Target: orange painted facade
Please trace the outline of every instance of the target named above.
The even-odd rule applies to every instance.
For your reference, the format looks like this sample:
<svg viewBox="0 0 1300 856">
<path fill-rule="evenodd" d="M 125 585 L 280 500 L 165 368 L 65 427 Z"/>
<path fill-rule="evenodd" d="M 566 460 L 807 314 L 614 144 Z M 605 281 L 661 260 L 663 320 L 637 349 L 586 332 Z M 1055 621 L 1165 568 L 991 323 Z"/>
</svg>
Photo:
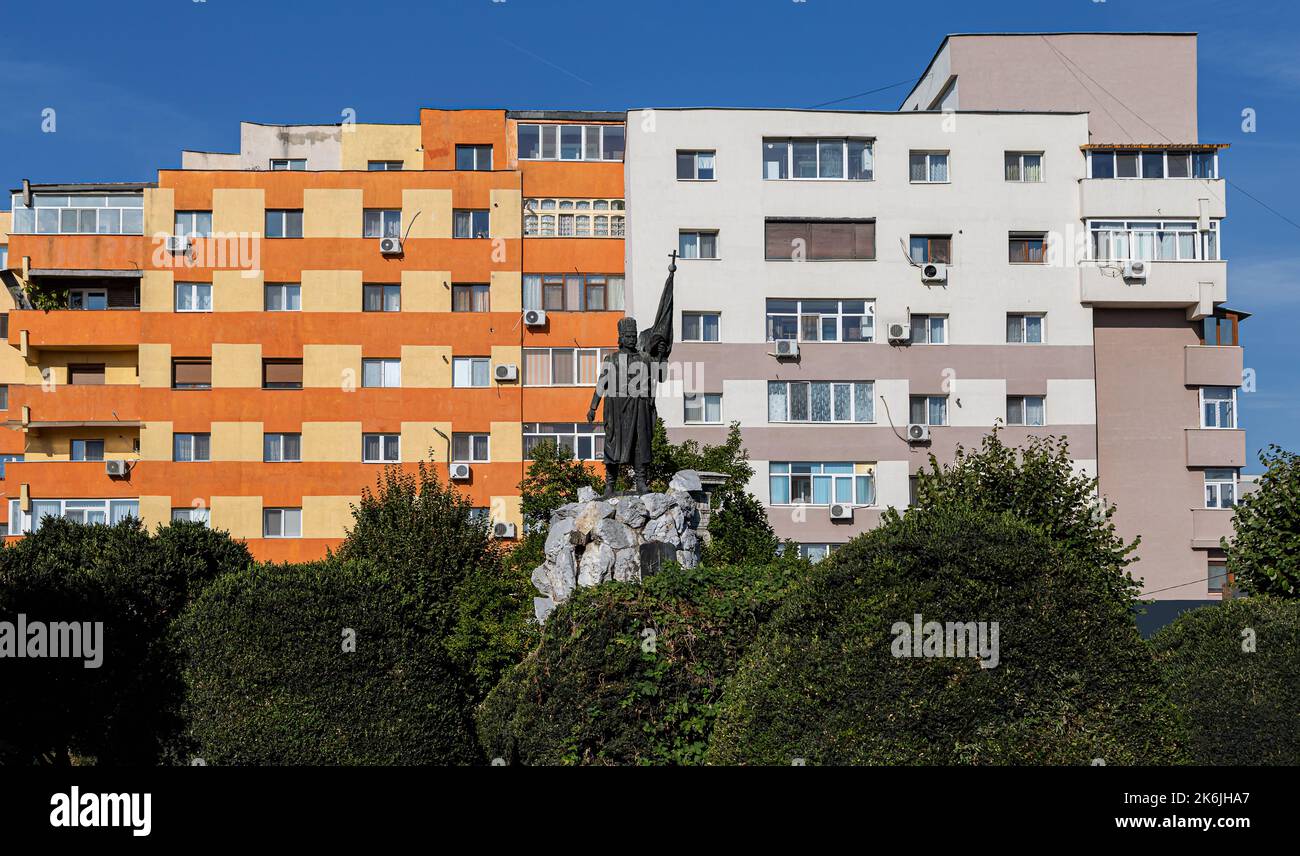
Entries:
<svg viewBox="0 0 1300 856">
<path fill-rule="evenodd" d="M 520 525 L 517 487 L 525 471 L 521 422 L 583 422 L 592 387 L 526 387 L 522 381 L 524 347 L 612 347 L 620 311 L 554 311 L 541 329 L 523 324 L 522 278 L 528 273 L 624 274 L 622 238 L 523 237 L 522 200 L 538 196 L 623 199 L 623 162 L 549 162 L 517 160 L 517 121 L 501 110 L 420 112 L 424 170 L 376 171 L 163 170 L 144 194 L 144 235 L 11 235 L 8 273 L 22 287 L 38 276 L 60 289 L 95 282 L 95 272 L 140 271 L 139 277 L 102 280 L 139 286 L 140 307 L 90 311 L 11 308 L 7 358 L 20 353 L 25 368 L 9 369 L 9 403 L 0 451 L 26 455 L 8 463 L 2 483 L 6 499 L 139 498 L 146 523 L 161 522 L 172 508 L 211 507 L 213 526 L 236 520 L 232 533 L 247 540 L 257 557 L 277 561 L 321 558 L 343 535 L 340 509 L 374 483 L 383 465 L 360 460 L 361 433 L 401 434 L 403 470 L 431 457 L 445 479 L 452 433 L 491 434 L 492 452 L 459 487 L 496 521 Z M 192 256 L 165 251 L 162 241 L 176 211 L 212 211 L 213 232 L 222 233 L 221 221 L 258 225 L 241 247 L 219 234 L 194 239 Z M 67 461 L 67 442 L 98 433 L 128 438 L 137 448 L 103 455 L 132 462 L 127 476 L 108 478 L 103 461 Z M 521 378 L 472 389 L 452 386 L 452 359 L 464 356 L 517 365 Z M 381 255 L 377 239 L 358 232 L 363 209 L 402 209 L 402 254 Z M 302 538 L 263 538 L 253 522 L 265 508 L 302 508 Z M 266 359 L 303 360 L 303 389 L 263 389 L 256 375 Z M 263 462 L 260 433 L 303 433 L 302 462 Z M 354 361 L 401 358 L 401 387 L 364 388 Z M 212 359 L 210 389 L 173 389 L 174 358 Z M 304 210 L 305 237 L 262 238 L 265 210 Z M 267 283 L 301 284 L 303 311 L 260 311 L 261 289 Z M 451 285 L 490 283 L 492 304 L 486 312 L 451 311 Z M 181 433 L 211 434 L 212 461 L 172 461 L 172 436 Z M 210 284 L 214 311 L 175 312 L 172 293 L 176 283 Z M 491 226 L 488 238 L 451 238 L 452 210 L 489 210 Z M 361 285 L 402 285 L 400 312 L 362 312 Z M 492 171 L 457 171 L 456 145 L 492 146 Z M 102 386 L 67 382 L 83 363 L 107 365 Z M 337 293 L 307 295 L 314 275 L 328 276 Z M 411 437 L 439 445 L 431 450 L 405 448 Z M 607 116 L 553 122 L 612 123 Z M 416 280 L 435 273 L 446 280 Z"/>
</svg>

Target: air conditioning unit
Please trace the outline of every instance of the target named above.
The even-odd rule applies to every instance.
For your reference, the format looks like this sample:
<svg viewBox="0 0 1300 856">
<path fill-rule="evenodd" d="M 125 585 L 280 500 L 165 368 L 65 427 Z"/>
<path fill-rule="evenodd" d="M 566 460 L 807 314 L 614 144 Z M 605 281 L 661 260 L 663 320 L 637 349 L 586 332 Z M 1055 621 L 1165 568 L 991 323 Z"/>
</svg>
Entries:
<svg viewBox="0 0 1300 856">
<path fill-rule="evenodd" d="M 948 265 L 939 263 L 927 263 L 922 265 L 921 272 L 922 283 L 931 284 L 939 284 L 946 283 L 948 278 Z"/>
<path fill-rule="evenodd" d="M 401 239 L 395 237 L 383 237 L 379 242 L 381 255 L 399 255 L 403 253 Z"/>
<path fill-rule="evenodd" d="M 541 327 L 546 325 L 547 321 L 547 313 L 543 310 L 535 309 L 525 311 L 524 316 L 524 322 L 527 327 Z"/>
<path fill-rule="evenodd" d="M 449 475 L 451 480 L 456 481 L 466 481 L 470 479 L 471 475 L 471 468 L 469 464 L 465 463 L 451 463 L 449 470 Z"/>
<path fill-rule="evenodd" d="M 830 506 L 830 516 L 831 520 L 837 520 L 852 521 L 854 515 L 853 506 L 841 503 L 835 503 Z"/>
<path fill-rule="evenodd" d="M 165 242 L 167 251 L 173 253 L 188 253 L 190 246 L 190 240 L 188 236 L 184 235 L 173 235 L 166 238 Z"/>
<path fill-rule="evenodd" d="M 113 459 L 105 461 L 105 471 L 107 476 L 112 477 L 126 477 L 129 473 L 129 462 L 125 460 Z"/>
<path fill-rule="evenodd" d="M 922 424 L 909 424 L 907 427 L 907 438 L 910 443 L 922 443 L 930 441 L 930 426 Z"/>
<path fill-rule="evenodd" d="M 497 364 L 494 369 L 494 377 L 499 382 L 513 382 L 518 380 L 518 367 L 514 364 Z"/>
<path fill-rule="evenodd" d="M 890 322 L 887 326 L 887 337 L 890 342 L 901 343 L 909 343 L 911 334 L 910 323 L 904 322 Z"/>
<path fill-rule="evenodd" d="M 514 523 L 506 522 L 497 522 L 493 524 L 493 536 L 500 539 L 512 539 L 516 537 L 516 527 Z"/>
<path fill-rule="evenodd" d="M 777 340 L 775 343 L 775 356 L 779 358 L 794 358 L 799 356 L 799 343 L 795 340 Z"/>
<path fill-rule="evenodd" d="M 1145 281 L 1147 276 L 1146 263 L 1143 261 L 1129 261 L 1124 264 L 1123 271 L 1123 276 L 1125 280 Z"/>
</svg>

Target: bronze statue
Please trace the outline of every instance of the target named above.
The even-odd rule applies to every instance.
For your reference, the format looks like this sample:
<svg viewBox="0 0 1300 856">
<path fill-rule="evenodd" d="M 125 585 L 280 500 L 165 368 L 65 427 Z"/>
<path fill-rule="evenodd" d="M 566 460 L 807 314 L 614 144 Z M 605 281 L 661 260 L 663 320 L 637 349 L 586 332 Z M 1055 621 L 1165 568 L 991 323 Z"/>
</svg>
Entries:
<svg viewBox="0 0 1300 856">
<path fill-rule="evenodd" d="M 638 336 L 635 319 L 624 317 L 617 322 L 619 351 L 605 356 L 587 416 L 587 422 L 594 422 L 601 397 L 605 398 L 604 427 L 605 497 L 614 493 L 621 466 L 631 467 L 636 493 L 647 493 L 645 474 L 652 457 L 652 440 L 656 417 L 654 398 L 654 381 L 671 353 L 673 341 L 673 289 L 677 252 L 670 254 L 669 272 L 661 296 L 653 325 Z"/>
</svg>

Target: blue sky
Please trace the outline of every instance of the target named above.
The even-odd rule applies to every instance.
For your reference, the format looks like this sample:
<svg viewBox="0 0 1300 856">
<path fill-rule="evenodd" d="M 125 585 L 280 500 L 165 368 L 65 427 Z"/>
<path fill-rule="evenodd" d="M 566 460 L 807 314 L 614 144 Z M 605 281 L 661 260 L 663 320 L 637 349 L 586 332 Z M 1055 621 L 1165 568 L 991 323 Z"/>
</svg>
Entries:
<svg viewBox="0 0 1300 856">
<path fill-rule="evenodd" d="M 420 106 L 615 109 L 644 106 L 811 106 L 918 77 L 947 32 L 1110 30 L 1199 31 L 1199 122 L 1201 141 L 1232 144 L 1221 158 L 1222 174 L 1231 181 L 1223 246 L 1229 265 L 1230 305 L 1256 313 L 1243 327 L 1247 365 L 1256 371 L 1257 391 L 1242 397 L 1243 418 L 1251 451 L 1273 442 L 1300 451 L 1300 406 L 1293 312 L 1300 314 L 1300 65 L 1300 13 L 1292 2 L 1252 2 L 1242 8 L 1206 0 L 1060 0 L 1029 2 L 866 3 L 861 0 L 731 0 L 727 2 L 571 2 L 567 0 L 424 0 L 420 2 L 317 0 L 134 0 L 128 3 L 67 1 L 8 5 L 3 18 L 9 46 L 0 59 L 0 175 L 4 181 L 151 180 L 157 168 L 178 166 L 180 149 L 237 150 L 239 121 L 334 122 L 350 107 L 361 122 L 416 122 Z M 895 109 L 909 87 L 902 85 L 837 104 L 844 108 Z M 1243 133 L 1241 113 L 1248 107 L 1256 111 L 1257 131 Z M 56 110 L 56 133 L 42 133 L 43 109 Z M 1279 213 L 1270 212 L 1243 193 L 1254 195 Z"/>
</svg>

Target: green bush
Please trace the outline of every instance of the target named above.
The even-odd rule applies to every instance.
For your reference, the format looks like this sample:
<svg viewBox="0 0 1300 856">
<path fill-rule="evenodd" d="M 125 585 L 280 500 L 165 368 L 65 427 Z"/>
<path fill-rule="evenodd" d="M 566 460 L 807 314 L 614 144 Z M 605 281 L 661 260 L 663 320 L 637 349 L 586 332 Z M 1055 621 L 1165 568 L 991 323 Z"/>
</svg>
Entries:
<svg viewBox="0 0 1300 856">
<path fill-rule="evenodd" d="M 13 623 L 19 613 L 35 622 L 103 622 L 102 666 L 86 669 L 81 659 L 6 659 L 3 666 L 4 690 L 0 695 L 0 764 L 95 762 L 102 764 L 152 764 L 174 756 L 182 726 L 180 663 L 172 635 L 174 622 L 192 599 L 218 575 L 248 566 L 252 558 L 243 544 L 193 522 L 175 522 L 150 535 L 134 518 L 112 526 L 78 524 L 48 517 L 37 531 L 0 549 L 0 620 Z"/>
<path fill-rule="evenodd" d="M 1194 763 L 1218 765 L 1300 765 L 1300 601 L 1263 597 L 1243 598 L 1186 612 L 1150 639 L 1174 702 L 1182 712 L 1190 733 L 1189 750 Z"/>
<path fill-rule="evenodd" d="M 1243 496 L 1235 510 L 1233 520 L 1234 536 L 1227 545 L 1227 571 L 1245 592 L 1300 599 L 1300 456 L 1273 445 L 1259 455 L 1266 472 L 1259 477 L 1257 489 Z"/>
<path fill-rule="evenodd" d="M 854 540 L 823 562 L 785 600 L 729 681 L 707 755 L 711 764 L 789 764 L 798 757 L 810 764 L 1087 764 L 1100 757 L 1108 764 L 1161 764 L 1179 759 L 1177 714 L 1162 692 L 1152 655 L 1140 639 L 1130 607 L 1114 568 L 1097 568 L 1014 515 L 956 502 L 885 516 L 882 527 Z M 973 658 L 900 658 L 891 654 L 894 622 L 910 623 L 918 612 L 929 622 L 999 622 L 998 665 L 985 669 Z"/>
<path fill-rule="evenodd" d="M 468 764 L 479 760 L 463 689 L 437 635 L 428 632 L 421 611 L 405 599 L 394 577 L 365 562 L 330 560 L 305 565 L 259 565 L 217 580 L 188 610 L 180 623 L 180 637 L 190 657 L 184 674 L 188 691 L 185 707 L 194 754 L 209 764 L 318 765 Z M 355 631 L 355 651 L 344 650 L 345 630 Z"/>
<path fill-rule="evenodd" d="M 702 760 L 723 682 L 793 579 L 807 570 L 806 562 L 789 560 L 764 567 L 701 567 L 694 570 L 670 569 L 636 584 L 609 583 L 582 589 L 548 617 L 538 649 L 504 677 L 478 710 L 479 737 L 486 755 L 525 765 L 595 764 L 699 764 Z"/>
</svg>

